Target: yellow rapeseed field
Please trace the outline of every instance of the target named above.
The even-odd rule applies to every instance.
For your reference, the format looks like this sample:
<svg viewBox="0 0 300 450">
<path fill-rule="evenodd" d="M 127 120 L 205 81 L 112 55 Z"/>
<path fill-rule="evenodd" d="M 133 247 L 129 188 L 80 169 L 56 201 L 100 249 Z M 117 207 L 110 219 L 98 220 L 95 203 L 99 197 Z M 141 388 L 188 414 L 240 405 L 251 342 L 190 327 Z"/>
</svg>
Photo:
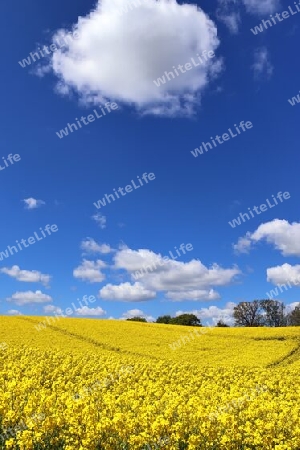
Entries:
<svg viewBox="0 0 300 450">
<path fill-rule="evenodd" d="M 71 319 L 52 320 L 46 328 L 37 324 L 45 318 L 21 317 L 0 317 L 0 449 L 38 450 L 131 450 L 170 449 L 185 450 L 300 450 L 300 328 L 254 329 L 203 328 L 196 331 L 188 327 L 105 320 Z"/>
</svg>

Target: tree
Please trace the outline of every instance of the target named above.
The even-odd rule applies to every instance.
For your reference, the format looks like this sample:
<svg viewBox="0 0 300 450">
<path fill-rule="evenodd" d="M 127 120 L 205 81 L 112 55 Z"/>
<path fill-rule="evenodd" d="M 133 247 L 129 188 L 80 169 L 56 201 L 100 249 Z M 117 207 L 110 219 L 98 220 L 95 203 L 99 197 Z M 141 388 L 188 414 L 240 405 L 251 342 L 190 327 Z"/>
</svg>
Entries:
<svg viewBox="0 0 300 450">
<path fill-rule="evenodd" d="M 216 325 L 216 327 L 229 327 L 229 325 L 224 322 L 222 321 L 224 320 L 219 320 Z"/>
<path fill-rule="evenodd" d="M 294 310 L 288 315 L 288 324 L 292 326 L 300 326 L 300 305 L 297 305 Z"/>
<path fill-rule="evenodd" d="M 163 316 L 159 316 L 156 321 L 156 323 L 170 324 L 171 323 L 171 319 L 172 319 L 170 315 L 165 315 Z"/>
<path fill-rule="evenodd" d="M 256 327 L 262 325 L 262 318 L 260 301 L 256 300 L 252 302 L 241 302 L 236 306 L 234 308 L 233 312 L 233 316 L 235 320 L 235 326 Z"/>
<path fill-rule="evenodd" d="M 283 302 L 274 300 L 261 300 L 260 305 L 262 309 L 262 317 L 263 325 L 270 327 L 279 327 L 286 326 L 285 306 L 284 306 Z"/>
<path fill-rule="evenodd" d="M 174 318 L 171 318 L 170 324 L 178 325 L 191 326 L 202 326 L 201 323 L 201 322 L 196 315 L 192 314 L 182 314 Z"/>
<path fill-rule="evenodd" d="M 132 318 L 128 318 L 127 321 L 131 321 L 142 322 L 146 322 L 147 324 L 147 320 L 146 319 L 141 317 L 136 316 Z"/>
</svg>

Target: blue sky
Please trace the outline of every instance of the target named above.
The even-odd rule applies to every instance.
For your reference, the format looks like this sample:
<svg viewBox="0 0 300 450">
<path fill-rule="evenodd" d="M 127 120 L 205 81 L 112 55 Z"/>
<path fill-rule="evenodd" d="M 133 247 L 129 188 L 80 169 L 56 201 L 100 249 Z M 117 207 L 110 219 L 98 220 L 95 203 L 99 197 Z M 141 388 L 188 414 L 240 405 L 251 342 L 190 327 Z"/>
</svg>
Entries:
<svg viewBox="0 0 300 450">
<path fill-rule="evenodd" d="M 1 186 L 0 195 L 1 213 L 0 254 L 22 239 L 27 239 L 48 225 L 57 224 L 58 231 L 13 254 L 3 255 L 0 264 L 1 295 L 0 314 L 44 315 L 63 310 L 84 296 L 95 296 L 96 302 L 74 312 L 74 316 L 86 316 L 123 318 L 142 314 L 151 320 L 159 315 L 190 311 L 197 313 L 204 323 L 212 323 L 221 317 L 229 321 L 234 303 L 262 298 L 279 283 L 290 282 L 294 285 L 277 297 L 293 307 L 300 299 L 295 280 L 300 275 L 299 160 L 299 105 L 287 102 L 299 93 L 299 59 L 296 55 L 300 31 L 299 12 L 256 35 L 250 30 L 272 15 L 288 10 L 289 3 L 272 0 L 219 0 L 194 3 L 142 1 L 119 14 L 128 0 L 103 1 L 101 6 L 89 0 L 43 3 L 33 0 L 26 5 L 18 1 L 1 5 L 2 56 L 0 168 Z M 22 68 L 19 62 L 38 49 L 55 42 L 58 31 L 79 33 L 69 44 Z M 180 74 L 158 88 L 153 81 L 200 53 L 214 51 L 214 57 L 206 63 Z M 290 198 L 233 228 L 227 223 L 254 206 L 264 204 L 279 192 L 289 192 Z M 242 122 L 252 122 L 253 127 L 195 158 L 191 152 L 217 135 L 221 136 Z M 92 114 L 107 102 L 115 102 L 119 107 L 62 138 L 55 134 L 80 117 Z M 129 185 L 145 173 L 155 175 L 155 179 L 98 209 L 93 204 L 115 189 Z M 162 257 L 181 245 L 191 243 L 193 250 L 159 266 Z M 132 274 L 151 263 L 158 266 L 136 281 Z M 20 155 L 20 160 L 10 164 L 8 154 Z"/>
</svg>

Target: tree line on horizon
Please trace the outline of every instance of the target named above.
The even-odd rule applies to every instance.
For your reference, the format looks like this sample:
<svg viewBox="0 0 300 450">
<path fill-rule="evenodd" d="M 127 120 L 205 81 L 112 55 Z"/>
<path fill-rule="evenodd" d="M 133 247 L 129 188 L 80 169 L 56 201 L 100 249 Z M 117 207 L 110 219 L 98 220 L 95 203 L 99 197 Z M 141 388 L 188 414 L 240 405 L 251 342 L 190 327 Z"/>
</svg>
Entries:
<svg viewBox="0 0 300 450">
<path fill-rule="evenodd" d="M 262 300 L 255 300 L 251 302 L 240 302 L 233 310 L 233 317 L 235 321 L 234 326 L 239 327 L 275 327 L 300 326 L 300 304 L 293 310 L 289 312 L 286 312 L 286 308 L 283 302 L 275 300 L 266 299 Z M 196 315 L 187 313 L 172 317 L 169 315 L 164 315 L 157 318 L 155 323 L 158 323 L 174 325 L 195 326 L 202 327 L 201 321 Z M 148 322 L 145 318 L 137 316 L 127 319 L 129 321 Z M 215 326 L 218 327 L 230 327 L 223 320 L 219 320 Z"/>
</svg>

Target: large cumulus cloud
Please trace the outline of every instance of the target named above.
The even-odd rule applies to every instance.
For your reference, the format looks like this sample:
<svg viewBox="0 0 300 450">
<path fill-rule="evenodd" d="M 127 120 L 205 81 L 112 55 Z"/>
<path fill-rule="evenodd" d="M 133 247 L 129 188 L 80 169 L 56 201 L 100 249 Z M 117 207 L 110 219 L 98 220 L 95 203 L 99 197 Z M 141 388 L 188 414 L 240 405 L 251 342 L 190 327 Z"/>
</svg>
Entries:
<svg viewBox="0 0 300 450">
<path fill-rule="evenodd" d="M 192 114 L 200 101 L 203 90 L 220 69 L 222 63 L 216 58 L 208 59 L 207 63 L 196 67 L 159 87 L 155 85 L 154 80 L 181 64 L 183 65 L 204 51 L 215 51 L 219 44 L 216 25 L 198 6 L 190 4 L 179 4 L 174 0 L 141 0 L 132 5 L 131 0 L 99 0 L 94 10 L 84 17 L 80 17 L 73 28 L 78 38 L 72 40 L 66 37 L 69 30 L 59 30 L 53 38 L 54 42 L 65 37 L 68 44 L 54 52 L 50 58 L 49 67 L 59 79 L 58 84 L 60 92 L 65 94 L 74 91 L 78 93 L 82 101 L 89 104 L 98 104 L 106 100 L 114 100 L 120 104 L 132 105 L 144 113 L 165 114 L 169 115 Z M 126 5 L 130 6 L 126 12 Z"/>
</svg>

